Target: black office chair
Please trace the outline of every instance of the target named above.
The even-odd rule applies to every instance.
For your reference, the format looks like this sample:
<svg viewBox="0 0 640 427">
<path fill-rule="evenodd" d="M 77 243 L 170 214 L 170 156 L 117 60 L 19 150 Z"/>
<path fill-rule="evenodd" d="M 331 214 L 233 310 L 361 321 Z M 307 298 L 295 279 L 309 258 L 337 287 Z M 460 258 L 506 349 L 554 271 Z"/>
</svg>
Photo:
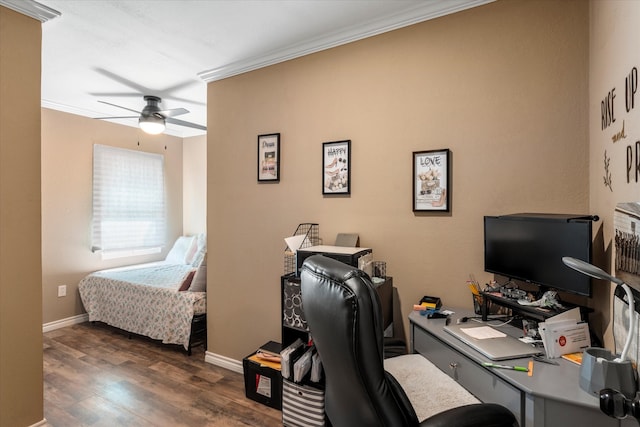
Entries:
<svg viewBox="0 0 640 427">
<path fill-rule="evenodd" d="M 305 316 L 313 339 L 322 361 L 326 380 L 325 397 L 325 411 L 333 427 L 351 426 L 374 427 L 428 426 L 433 427 L 508 427 L 519 426 L 513 414 L 504 407 L 494 404 L 477 404 L 463 406 L 437 414 L 420 423 L 408 398 L 395 378 L 383 369 L 383 341 L 382 318 L 379 299 L 368 276 L 362 271 L 321 255 L 314 255 L 304 261 L 301 276 L 301 293 Z M 430 385 L 426 380 L 425 387 L 433 386 L 436 394 L 438 385 Z"/>
</svg>

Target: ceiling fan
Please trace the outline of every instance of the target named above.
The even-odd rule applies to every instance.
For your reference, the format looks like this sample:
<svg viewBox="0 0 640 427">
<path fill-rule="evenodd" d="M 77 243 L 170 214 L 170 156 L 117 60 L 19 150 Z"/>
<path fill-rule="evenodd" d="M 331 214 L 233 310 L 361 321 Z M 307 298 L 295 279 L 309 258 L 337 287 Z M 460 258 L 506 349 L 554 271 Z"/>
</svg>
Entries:
<svg viewBox="0 0 640 427">
<path fill-rule="evenodd" d="M 162 98 L 150 95 L 146 95 L 142 97 L 146 101 L 146 105 L 142 111 L 138 111 L 118 105 L 103 101 L 98 102 L 131 111 L 137 114 L 136 116 L 121 116 L 97 117 L 94 119 L 110 119 L 133 118 L 138 118 L 140 128 L 145 132 L 151 134 L 159 134 L 163 132 L 165 128 L 165 123 L 169 123 L 181 126 L 189 127 L 206 131 L 206 127 L 201 125 L 173 118 L 176 116 L 189 113 L 188 109 L 182 108 L 171 109 L 165 110 L 161 110 L 159 106 Z"/>
</svg>

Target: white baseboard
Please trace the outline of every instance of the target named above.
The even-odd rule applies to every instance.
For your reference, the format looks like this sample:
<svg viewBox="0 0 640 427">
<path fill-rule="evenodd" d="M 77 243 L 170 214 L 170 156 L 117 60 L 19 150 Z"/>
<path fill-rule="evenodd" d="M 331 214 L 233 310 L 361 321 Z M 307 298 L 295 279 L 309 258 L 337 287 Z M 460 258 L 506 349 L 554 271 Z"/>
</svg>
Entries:
<svg viewBox="0 0 640 427">
<path fill-rule="evenodd" d="M 231 358 L 206 351 L 205 356 L 205 362 L 242 374 L 243 370 L 242 362 Z"/>
<path fill-rule="evenodd" d="M 48 423 L 47 422 L 46 418 L 43 418 L 42 420 L 28 427 L 33 427 L 44 426 Z"/>
<path fill-rule="evenodd" d="M 78 315 L 63 319 L 43 324 L 43 333 L 51 331 L 68 326 L 88 321 L 88 314 L 86 313 L 84 314 Z"/>
</svg>

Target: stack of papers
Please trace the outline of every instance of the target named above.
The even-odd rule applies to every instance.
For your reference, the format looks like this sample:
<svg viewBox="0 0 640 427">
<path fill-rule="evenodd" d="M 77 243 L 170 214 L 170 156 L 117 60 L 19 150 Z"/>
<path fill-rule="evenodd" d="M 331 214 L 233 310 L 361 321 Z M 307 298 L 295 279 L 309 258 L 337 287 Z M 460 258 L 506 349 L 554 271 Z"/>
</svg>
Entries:
<svg viewBox="0 0 640 427">
<path fill-rule="evenodd" d="M 495 329 L 489 326 L 480 326 L 482 327 L 477 327 L 461 328 L 461 331 L 473 338 L 477 339 L 481 339 L 502 338 L 506 337 L 506 334 Z"/>
<path fill-rule="evenodd" d="M 283 378 L 292 379 L 292 365 L 295 361 L 297 357 L 304 348 L 304 344 L 300 338 L 297 338 L 294 342 L 280 352 L 281 360 L 281 371 Z"/>
<path fill-rule="evenodd" d="M 578 307 L 568 311 L 552 317 L 543 322 L 539 323 L 539 331 L 548 358 L 557 358 L 570 353 L 581 352 L 585 349 L 591 346 L 588 324 L 581 321 L 580 312 Z"/>
</svg>

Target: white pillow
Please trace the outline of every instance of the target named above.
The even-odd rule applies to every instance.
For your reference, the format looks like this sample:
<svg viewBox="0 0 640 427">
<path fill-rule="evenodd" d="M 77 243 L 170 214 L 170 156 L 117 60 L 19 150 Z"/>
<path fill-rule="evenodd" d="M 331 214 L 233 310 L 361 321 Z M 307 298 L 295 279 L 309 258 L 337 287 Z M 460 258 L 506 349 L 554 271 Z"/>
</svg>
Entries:
<svg viewBox="0 0 640 427">
<path fill-rule="evenodd" d="M 165 258 L 165 262 L 173 264 L 190 264 L 197 248 L 196 240 L 194 236 L 182 236 L 177 239 L 172 248 Z"/>
<path fill-rule="evenodd" d="M 191 265 L 196 268 L 199 268 L 205 256 L 207 251 L 207 247 L 206 234 L 203 233 L 196 236 L 196 250 L 194 255 L 191 261 Z"/>
<path fill-rule="evenodd" d="M 197 246 L 198 250 L 205 250 L 206 252 L 207 244 L 206 233 L 201 233 L 196 236 L 197 242 Z"/>
<path fill-rule="evenodd" d="M 206 292 L 207 275 L 206 254 L 201 264 L 197 270 L 189 288 L 189 291 L 196 292 Z"/>
</svg>

